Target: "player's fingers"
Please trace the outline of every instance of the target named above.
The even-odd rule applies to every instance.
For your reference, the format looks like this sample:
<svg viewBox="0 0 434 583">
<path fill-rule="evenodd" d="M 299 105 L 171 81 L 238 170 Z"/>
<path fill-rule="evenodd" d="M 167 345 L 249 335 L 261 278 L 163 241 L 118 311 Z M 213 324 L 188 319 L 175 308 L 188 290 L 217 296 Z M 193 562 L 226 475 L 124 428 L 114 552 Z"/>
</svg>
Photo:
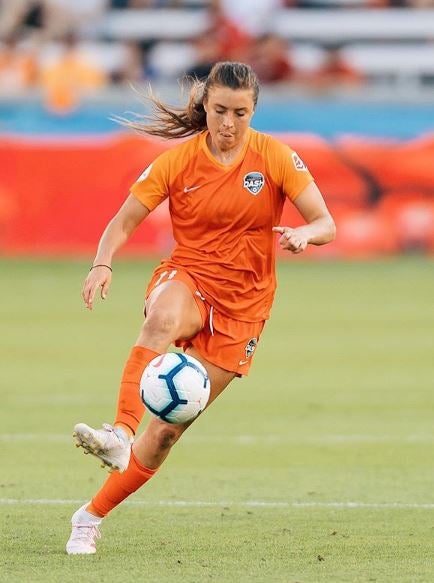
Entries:
<svg viewBox="0 0 434 583">
<path fill-rule="evenodd" d="M 109 289 L 110 285 L 109 281 L 105 281 L 105 282 L 101 284 L 101 290 L 100 295 L 101 293 L 101 299 L 105 300 L 108 294 Z"/>
<path fill-rule="evenodd" d="M 283 248 L 289 250 L 293 252 L 295 252 L 298 250 L 302 243 L 300 239 L 294 233 L 290 232 L 286 232 L 282 237 L 282 244 Z"/>
<path fill-rule="evenodd" d="M 285 231 L 285 227 L 280 226 L 276 226 L 272 228 L 272 231 L 278 233 L 283 234 Z"/>
<path fill-rule="evenodd" d="M 83 286 L 83 288 L 81 294 L 83 300 L 86 305 L 88 305 L 90 293 L 91 289 L 88 281 L 86 280 Z"/>
<path fill-rule="evenodd" d="M 302 252 L 306 249 L 307 245 L 307 242 L 302 240 L 300 240 L 294 245 L 294 249 L 291 251 L 295 254 L 301 253 Z"/>
<path fill-rule="evenodd" d="M 92 287 L 91 287 L 88 292 L 87 297 L 85 300 L 86 307 L 90 310 L 92 310 L 93 306 L 94 297 L 95 297 L 96 288 Z"/>
<path fill-rule="evenodd" d="M 282 236 L 281 239 L 282 243 L 288 248 L 290 248 L 294 247 L 297 243 L 298 239 L 297 238 L 292 231 L 286 230 Z"/>
<path fill-rule="evenodd" d="M 95 295 L 96 291 L 99 286 L 99 282 L 91 280 L 86 280 L 82 295 L 84 301 L 87 308 L 91 310 L 92 308 Z"/>
</svg>

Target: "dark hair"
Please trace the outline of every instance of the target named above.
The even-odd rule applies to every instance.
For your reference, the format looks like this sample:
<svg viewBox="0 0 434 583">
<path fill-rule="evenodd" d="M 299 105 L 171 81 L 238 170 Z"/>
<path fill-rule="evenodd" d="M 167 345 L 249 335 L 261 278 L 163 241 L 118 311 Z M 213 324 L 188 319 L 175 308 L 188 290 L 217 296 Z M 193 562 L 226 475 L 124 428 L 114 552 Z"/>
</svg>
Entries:
<svg viewBox="0 0 434 583">
<path fill-rule="evenodd" d="M 153 110 L 151 115 L 137 116 L 137 121 L 128 120 L 123 118 L 115 118 L 122 124 L 139 132 L 168 139 L 172 139 L 189 136 L 200 132 L 206 129 L 206 113 L 203 105 L 207 98 L 209 90 L 215 86 L 228 87 L 235 90 L 240 89 L 251 89 L 253 93 L 253 102 L 256 107 L 259 91 L 259 85 L 256 75 L 249 65 L 237 62 L 216 62 L 212 68 L 207 78 L 203 81 L 193 78 L 188 101 L 184 107 L 169 106 L 156 98 L 151 89 L 144 96 L 146 100 L 151 102 Z"/>
</svg>

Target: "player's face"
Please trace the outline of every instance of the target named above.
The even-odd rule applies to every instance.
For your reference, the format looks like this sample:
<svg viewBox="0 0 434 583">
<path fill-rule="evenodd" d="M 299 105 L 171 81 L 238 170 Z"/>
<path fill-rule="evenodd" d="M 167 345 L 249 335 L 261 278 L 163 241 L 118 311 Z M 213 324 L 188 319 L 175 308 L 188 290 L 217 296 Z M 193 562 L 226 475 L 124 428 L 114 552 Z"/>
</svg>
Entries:
<svg viewBox="0 0 434 583">
<path fill-rule="evenodd" d="M 228 87 L 220 86 L 214 86 L 209 89 L 207 99 L 204 105 L 205 110 L 207 114 L 207 126 L 213 143 L 215 147 L 223 151 L 230 150 L 243 144 L 254 112 L 253 90 L 249 89 L 239 89 L 235 90 Z"/>
</svg>

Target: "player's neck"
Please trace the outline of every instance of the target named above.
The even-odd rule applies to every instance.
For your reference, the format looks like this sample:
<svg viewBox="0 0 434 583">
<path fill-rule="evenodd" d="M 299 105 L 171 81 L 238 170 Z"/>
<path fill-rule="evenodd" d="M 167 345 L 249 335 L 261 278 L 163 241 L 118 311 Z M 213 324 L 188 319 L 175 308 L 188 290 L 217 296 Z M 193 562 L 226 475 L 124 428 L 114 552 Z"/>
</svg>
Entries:
<svg viewBox="0 0 434 583">
<path fill-rule="evenodd" d="M 239 143 L 235 145 L 231 148 L 225 149 L 219 148 L 212 140 L 210 135 L 208 133 L 207 142 L 208 148 L 211 154 L 220 164 L 229 166 L 234 163 L 239 156 L 241 152 L 244 148 L 248 139 L 248 135 L 246 134 L 245 138 Z"/>
</svg>

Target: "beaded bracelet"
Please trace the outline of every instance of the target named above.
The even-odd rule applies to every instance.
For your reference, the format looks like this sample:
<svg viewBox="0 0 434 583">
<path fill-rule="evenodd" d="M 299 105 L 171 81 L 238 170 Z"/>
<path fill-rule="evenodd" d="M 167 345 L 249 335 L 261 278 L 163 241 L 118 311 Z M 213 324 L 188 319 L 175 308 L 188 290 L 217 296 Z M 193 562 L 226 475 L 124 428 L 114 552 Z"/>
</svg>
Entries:
<svg viewBox="0 0 434 583">
<path fill-rule="evenodd" d="M 89 272 L 90 271 L 97 267 L 104 267 L 108 268 L 111 272 L 113 271 L 112 267 L 108 266 L 110 265 L 102 264 L 96 264 L 98 265 L 94 265 L 90 268 Z"/>
</svg>

